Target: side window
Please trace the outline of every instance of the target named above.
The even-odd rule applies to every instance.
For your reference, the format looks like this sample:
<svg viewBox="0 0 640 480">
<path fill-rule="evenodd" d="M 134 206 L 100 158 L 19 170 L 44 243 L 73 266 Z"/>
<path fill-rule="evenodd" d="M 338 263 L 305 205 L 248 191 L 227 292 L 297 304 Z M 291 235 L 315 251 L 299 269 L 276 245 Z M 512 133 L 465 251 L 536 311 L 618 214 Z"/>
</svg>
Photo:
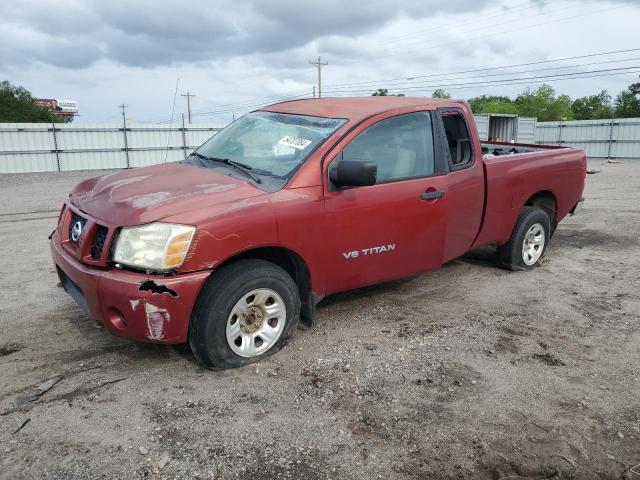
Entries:
<svg viewBox="0 0 640 480">
<path fill-rule="evenodd" d="M 461 114 L 452 112 L 444 112 L 442 118 L 450 155 L 450 163 L 453 170 L 463 168 L 470 165 L 472 161 L 471 140 L 464 117 Z"/>
<path fill-rule="evenodd" d="M 342 152 L 342 159 L 352 161 L 371 161 L 377 164 L 377 184 L 389 182 L 396 180 L 430 176 L 434 174 L 434 152 L 431 116 L 429 112 L 418 112 L 394 117 L 383 120 L 370 127 L 353 140 Z"/>
</svg>

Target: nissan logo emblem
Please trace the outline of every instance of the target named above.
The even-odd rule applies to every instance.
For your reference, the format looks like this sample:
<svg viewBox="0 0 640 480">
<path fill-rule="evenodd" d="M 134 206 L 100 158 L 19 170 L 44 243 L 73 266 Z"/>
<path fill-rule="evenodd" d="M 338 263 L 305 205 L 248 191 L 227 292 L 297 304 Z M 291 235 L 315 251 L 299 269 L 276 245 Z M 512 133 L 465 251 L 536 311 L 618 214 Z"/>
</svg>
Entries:
<svg viewBox="0 0 640 480">
<path fill-rule="evenodd" d="M 74 243 L 77 243 L 82 233 L 83 225 L 81 221 L 77 221 L 73 226 L 71 232 L 71 238 Z"/>
</svg>

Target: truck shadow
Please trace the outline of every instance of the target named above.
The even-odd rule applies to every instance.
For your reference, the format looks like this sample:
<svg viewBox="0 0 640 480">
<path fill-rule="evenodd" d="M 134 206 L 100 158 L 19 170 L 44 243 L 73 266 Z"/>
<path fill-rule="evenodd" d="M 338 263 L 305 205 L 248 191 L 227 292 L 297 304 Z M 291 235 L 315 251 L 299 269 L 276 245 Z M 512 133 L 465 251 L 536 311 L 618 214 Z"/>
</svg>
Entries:
<svg viewBox="0 0 640 480">
<path fill-rule="evenodd" d="M 343 292 L 332 294 L 323 299 L 317 306 L 319 310 L 327 307 L 358 300 L 367 299 L 373 296 L 382 294 L 397 293 L 415 280 L 424 276 L 427 277 L 434 274 L 437 270 L 420 273 L 407 277 Z M 483 247 L 468 252 L 460 257 L 445 263 L 442 268 L 445 269 L 451 268 L 461 264 L 467 264 L 484 268 L 497 269 L 495 256 L 496 252 L 496 247 Z"/>
<path fill-rule="evenodd" d="M 388 281 L 386 282 L 337 293 L 328 295 L 316 306 L 319 310 L 327 307 L 365 298 L 369 298 L 380 294 L 397 292 L 404 286 L 423 274 L 417 274 L 412 276 L 400 279 Z"/>
<path fill-rule="evenodd" d="M 470 251 L 460 257 L 446 263 L 443 267 L 450 267 L 450 266 L 462 263 L 485 268 L 497 269 L 496 258 L 496 247 L 482 247 Z"/>
</svg>

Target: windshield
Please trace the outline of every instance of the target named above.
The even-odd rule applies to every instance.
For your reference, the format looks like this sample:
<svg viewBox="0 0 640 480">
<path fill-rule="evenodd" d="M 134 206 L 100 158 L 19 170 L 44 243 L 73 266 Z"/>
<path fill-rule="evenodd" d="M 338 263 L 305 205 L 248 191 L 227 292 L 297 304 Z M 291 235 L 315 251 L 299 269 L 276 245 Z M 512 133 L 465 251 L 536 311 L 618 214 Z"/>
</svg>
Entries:
<svg viewBox="0 0 640 480">
<path fill-rule="evenodd" d="M 247 167 L 255 174 L 289 178 L 310 155 L 319 146 L 347 120 L 259 111 L 246 115 L 228 126 L 210 139 L 195 151 L 201 156 L 219 159 L 227 159 Z"/>
</svg>

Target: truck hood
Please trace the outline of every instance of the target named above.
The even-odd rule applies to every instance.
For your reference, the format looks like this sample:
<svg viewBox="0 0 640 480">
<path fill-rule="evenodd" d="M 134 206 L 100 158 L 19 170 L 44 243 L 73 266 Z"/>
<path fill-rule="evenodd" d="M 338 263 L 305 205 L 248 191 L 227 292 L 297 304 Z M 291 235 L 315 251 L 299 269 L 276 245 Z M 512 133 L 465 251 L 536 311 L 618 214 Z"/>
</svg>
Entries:
<svg viewBox="0 0 640 480">
<path fill-rule="evenodd" d="M 225 175 L 223 171 L 206 169 L 186 164 L 171 163 L 126 170 L 84 181 L 75 187 L 70 196 L 71 203 L 86 213 L 111 225 L 122 226 L 138 225 L 160 220 L 167 217 L 174 216 L 189 210 L 236 201 L 266 194 L 263 191 L 242 180 Z"/>
</svg>

